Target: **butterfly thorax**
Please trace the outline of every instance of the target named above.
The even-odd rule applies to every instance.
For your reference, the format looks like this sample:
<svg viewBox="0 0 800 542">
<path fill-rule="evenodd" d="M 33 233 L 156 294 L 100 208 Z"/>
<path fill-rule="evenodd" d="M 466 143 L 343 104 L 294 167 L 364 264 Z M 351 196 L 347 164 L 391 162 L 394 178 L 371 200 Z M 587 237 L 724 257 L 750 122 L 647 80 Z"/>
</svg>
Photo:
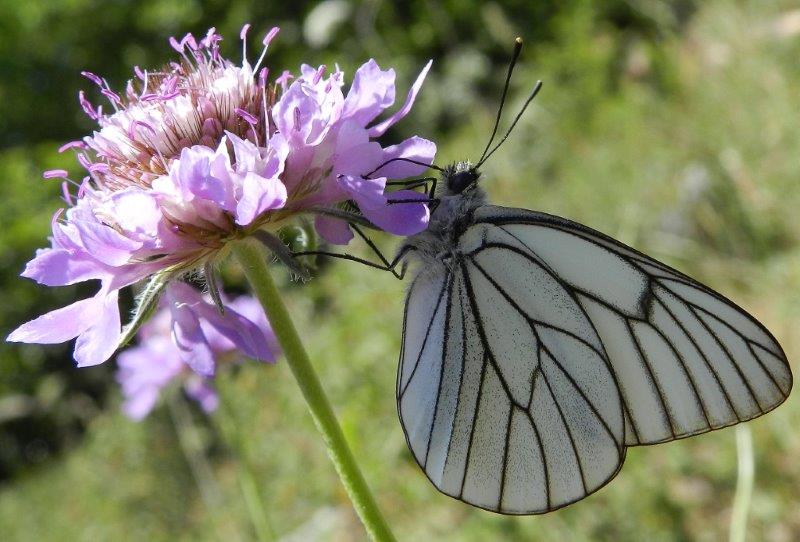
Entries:
<svg viewBox="0 0 800 542">
<path fill-rule="evenodd" d="M 475 209 L 486 203 L 486 193 L 476 184 L 480 174 L 469 161 L 455 163 L 445 168 L 435 194 L 438 203 L 432 212 L 427 229 L 406 239 L 403 247 L 413 247 L 412 255 L 427 265 L 447 265 L 457 257 L 457 240 L 472 222 L 472 215 Z"/>
</svg>

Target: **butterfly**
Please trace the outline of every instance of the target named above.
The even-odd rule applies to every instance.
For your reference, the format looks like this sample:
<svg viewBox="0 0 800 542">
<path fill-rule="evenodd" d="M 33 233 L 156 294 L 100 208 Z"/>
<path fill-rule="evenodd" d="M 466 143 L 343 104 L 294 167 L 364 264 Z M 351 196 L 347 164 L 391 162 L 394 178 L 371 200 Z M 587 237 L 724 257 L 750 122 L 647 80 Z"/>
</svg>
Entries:
<svg viewBox="0 0 800 542">
<path fill-rule="evenodd" d="M 628 447 L 666 442 L 718 429 L 758 417 L 783 403 L 792 388 L 792 375 L 785 354 L 773 335 L 748 313 L 727 298 L 669 266 L 587 226 L 541 212 L 497 206 L 487 203 L 478 168 L 500 144 L 487 154 L 498 124 L 479 163 L 460 162 L 442 169 L 428 229 L 406 239 L 398 255 L 417 262 L 406 300 L 396 393 L 401 424 L 414 459 L 439 491 L 475 506 L 504 514 L 541 514 L 567 506 L 602 488 L 620 471 Z M 539 83 L 526 104 L 537 94 Z"/>
<path fill-rule="evenodd" d="M 475 164 L 461 161 L 444 168 L 418 163 L 441 171 L 439 180 L 432 178 L 430 219 L 427 229 L 406 239 L 391 263 L 357 226 L 369 226 L 361 216 L 335 210 L 324 210 L 332 216 L 345 219 L 382 260 L 382 266 L 350 255 L 315 250 L 294 254 L 336 256 L 389 271 L 402 279 L 409 261 L 416 263 L 406 298 L 396 390 L 399 417 L 411 454 L 436 488 L 447 495 L 489 511 L 518 515 L 549 513 L 580 500 L 603 487 L 621 470 L 628 447 L 668 442 L 747 421 L 776 408 L 789 396 L 793 376 L 782 348 L 766 328 L 734 302 L 684 274 L 600 232 L 567 219 L 540 212 L 490 205 L 479 183 L 481 166 L 504 142 L 541 87 L 539 81 L 500 142 L 493 146 L 513 69 L 522 47 L 518 38 L 509 68 L 494 127 L 482 156 Z M 393 270 L 402 261 L 402 272 Z"/>
</svg>

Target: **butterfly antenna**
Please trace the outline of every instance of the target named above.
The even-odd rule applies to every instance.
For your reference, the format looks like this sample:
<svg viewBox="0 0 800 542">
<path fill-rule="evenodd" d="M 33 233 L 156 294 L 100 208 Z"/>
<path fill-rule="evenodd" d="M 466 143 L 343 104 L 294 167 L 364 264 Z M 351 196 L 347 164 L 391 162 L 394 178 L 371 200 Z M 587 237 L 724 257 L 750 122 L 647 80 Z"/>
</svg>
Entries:
<svg viewBox="0 0 800 542">
<path fill-rule="evenodd" d="M 483 157 L 481 159 L 474 167 L 477 169 L 504 143 L 509 136 L 529 105 L 539 92 L 542 86 L 542 81 L 537 81 L 537 83 L 521 109 L 514 119 L 511 125 L 503 137 L 491 151 Z"/>
<path fill-rule="evenodd" d="M 502 112 L 509 87 L 512 74 L 517 61 L 520 54 L 523 42 L 521 37 L 516 37 L 513 54 L 510 62 L 501 97 L 492 133 L 482 154 L 479 160 L 479 164 L 483 162 L 486 155 L 497 133 Z"/>
</svg>

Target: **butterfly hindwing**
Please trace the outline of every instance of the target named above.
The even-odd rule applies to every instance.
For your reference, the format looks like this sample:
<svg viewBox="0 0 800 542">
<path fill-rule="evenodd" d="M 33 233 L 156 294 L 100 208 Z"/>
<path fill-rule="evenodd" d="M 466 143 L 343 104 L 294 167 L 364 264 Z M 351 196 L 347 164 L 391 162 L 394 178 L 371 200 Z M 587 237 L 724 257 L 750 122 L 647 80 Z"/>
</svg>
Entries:
<svg viewBox="0 0 800 542">
<path fill-rule="evenodd" d="M 419 275 L 408 292 L 403 348 L 398 376 L 398 405 L 402 423 L 412 454 L 434 484 L 445 493 L 485 509 L 512 514 L 543 513 L 569 504 L 600 488 L 616 474 L 624 458 L 624 416 L 620 395 L 597 332 L 577 302 L 544 266 L 529 265 L 517 255 L 486 247 L 448 266 Z M 508 269 L 521 269 L 523 276 L 511 274 Z"/>
</svg>

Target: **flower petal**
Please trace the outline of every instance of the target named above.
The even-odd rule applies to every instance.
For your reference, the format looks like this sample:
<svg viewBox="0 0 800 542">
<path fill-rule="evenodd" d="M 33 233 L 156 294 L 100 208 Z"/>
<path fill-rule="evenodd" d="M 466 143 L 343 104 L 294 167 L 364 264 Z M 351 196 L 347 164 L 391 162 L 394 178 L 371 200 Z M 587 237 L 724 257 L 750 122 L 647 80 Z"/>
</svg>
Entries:
<svg viewBox="0 0 800 542">
<path fill-rule="evenodd" d="M 109 359 L 115 351 L 118 345 L 121 332 L 120 314 L 118 304 L 118 291 L 114 290 L 103 296 L 102 301 L 101 312 L 90 327 L 78 336 L 75 346 L 73 356 L 77 363 L 78 367 L 84 367 L 97 365 Z"/>
<path fill-rule="evenodd" d="M 113 215 L 114 223 L 130 234 L 138 235 L 140 239 L 157 237 L 158 229 L 163 217 L 160 211 L 157 200 L 154 195 L 138 188 L 133 188 L 114 193 L 110 199 L 110 207 L 109 212 Z"/>
<path fill-rule="evenodd" d="M 178 301 L 173 301 L 170 306 L 173 321 L 172 334 L 179 351 L 181 359 L 196 372 L 203 376 L 212 376 L 215 371 L 214 355 L 204 335 L 198 318 L 190 304 Z"/>
<path fill-rule="evenodd" d="M 304 85 L 303 80 L 298 80 L 290 85 L 288 89 L 275 104 L 272 109 L 272 116 L 279 131 L 291 142 L 306 143 L 310 136 L 313 128 L 313 122 L 319 109 L 318 103 L 304 92 Z"/>
<path fill-rule="evenodd" d="M 199 378 L 188 379 L 184 385 L 184 389 L 187 395 L 197 402 L 204 412 L 209 413 L 217 409 L 219 402 L 218 395 L 211 382 L 206 379 Z"/>
<path fill-rule="evenodd" d="M 11 333 L 7 338 L 8 341 L 29 343 L 52 344 L 64 342 L 72 339 L 82 333 L 97 320 L 102 311 L 102 298 L 95 297 L 84 299 L 62 308 L 54 310 L 22 325 Z"/>
<path fill-rule="evenodd" d="M 337 178 L 338 186 L 347 193 L 349 197 L 355 200 L 358 204 L 362 212 L 368 209 L 382 209 L 386 204 L 386 198 L 384 195 L 386 180 L 385 176 L 373 179 L 366 179 L 360 176 L 346 175 L 342 175 Z"/>
<path fill-rule="evenodd" d="M 231 143 L 234 150 L 235 162 L 235 171 L 240 172 L 250 171 L 258 173 L 263 173 L 258 169 L 262 160 L 261 153 L 258 147 L 248 140 L 243 139 L 230 132 L 226 131 L 226 137 Z M 219 148 L 221 149 L 227 144 L 224 138 Z"/>
<path fill-rule="evenodd" d="M 123 412 L 129 417 L 135 420 L 141 420 L 150 412 L 157 402 L 161 390 L 182 373 L 187 366 L 181 359 L 170 335 L 170 315 L 168 311 L 162 310 L 140 330 L 140 345 L 121 352 L 117 358 L 118 369 L 115 380 L 120 384 L 125 401 L 122 406 Z M 155 326 L 159 329 L 151 329 L 146 334 L 144 330 L 145 326 Z"/>
<path fill-rule="evenodd" d="M 224 208 L 228 199 L 228 192 L 226 184 L 223 179 L 212 174 L 211 170 L 212 164 L 211 159 L 205 157 L 196 163 L 189 166 L 185 166 L 181 165 L 180 182 L 182 187 L 196 197 L 213 202 Z M 182 153 L 182 160 L 185 153 Z"/>
<path fill-rule="evenodd" d="M 169 176 L 174 179 L 182 194 L 187 200 L 191 200 L 193 196 L 198 195 L 204 191 L 203 182 L 205 177 L 209 176 L 211 160 L 214 158 L 214 152 L 205 146 L 195 145 L 195 146 L 183 148 L 178 159 L 173 162 L 169 170 Z"/>
<path fill-rule="evenodd" d="M 366 130 L 352 121 L 346 121 L 340 127 L 337 134 L 336 144 L 333 157 L 333 174 L 362 175 L 368 173 L 381 163 L 383 151 L 379 143 L 370 141 Z"/>
<path fill-rule="evenodd" d="M 383 230 L 396 235 L 407 236 L 421 232 L 427 228 L 430 215 L 429 209 L 425 203 L 405 203 L 387 203 L 385 207 L 376 209 L 361 209 L 368 219 Z M 426 195 L 413 191 L 402 190 L 393 192 L 388 195 L 388 200 L 427 200 Z"/>
<path fill-rule="evenodd" d="M 142 243 L 125 237 L 112 228 L 98 222 L 80 221 L 71 222 L 76 226 L 82 242 L 87 252 L 102 263 L 115 267 L 127 263 L 135 251 L 142 247 Z"/>
<path fill-rule="evenodd" d="M 59 286 L 72 284 L 86 280 L 106 278 L 109 274 L 107 268 L 96 260 L 83 253 L 56 248 L 37 249 L 36 255 L 27 265 L 21 276 L 35 280 L 39 283 L 48 286 Z"/>
<path fill-rule="evenodd" d="M 374 59 L 370 59 L 355 72 L 352 84 L 345 100 L 342 114 L 343 118 L 353 118 L 361 127 L 365 126 L 393 104 L 395 99 L 395 73 L 394 69 L 382 70 Z"/>
<path fill-rule="evenodd" d="M 242 184 L 242 196 L 237 204 L 236 213 L 236 223 L 240 225 L 247 225 L 253 222 L 259 215 L 268 210 L 281 208 L 285 205 L 288 196 L 286 188 L 282 182 L 276 178 L 267 178 L 254 173 L 250 172 L 245 174 Z"/>
<path fill-rule="evenodd" d="M 393 125 L 406 116 L 411 109 L 418 93 L 432 64 L 432 60 L 430 60 L 420 73 L 409 91 L 405 102 L 401 108 L 390 117 L 369 129 L 369 133 L 370 137 L 378 137 L 382 135 Z"/>
<path fill-rule="evenodd" d="M 137 392 L 126 397 L 122 405 L 123 412 L 126 416 L 135 421 L 141 421 L 152 411 L 160 395 L 160 389 L 153 387 L 148 387 L 138 390 Z"/>
<path fill-rule="evenodd" d="M 433 163 L 437 148 L 434 142 L 414 135 L 399 144 L 384 148 L 381 163 L 385 163 L 397 158 L 404 158 L 427 164 Z M 424 166 L 400 160 L 396 160 L 376 170 L 376 174 L 392 179 L 400 179 L 420 175 L 428 169 Z"/>
<path fill-rule="evenodd" d="M 226 302 L 226 306 L 232 309 L 252 322 L 260 329 L 267 339 L 267 344 L 270 350 L 276 356 L 280 351 L 280 347 L 264 312 L 262 305 L 253 297 L 242 295 L 229 302 Z"/>
<path fill-rule="evenodd" d="M 343 220 L 324 215 L 317 215 L 315 218 L 315 227 L 320 236 L 328 243 L 339 245 L 347 245 L 354 236 L 348 224 Z"/>
<path fill-rule="evenodd" d="M 274 361 L 276 357 L 270 348 L 265 334 L 256 324 L 229 307 L 227 307 L 224 315 L 219 313 L 216 307 L 204 302 L 195 306 L 195 312 L 217 332 L 228 340 L 246 355 L 260 361 Z M 211 333 L 206 333 L 211 345 Z"/>
</svg>

